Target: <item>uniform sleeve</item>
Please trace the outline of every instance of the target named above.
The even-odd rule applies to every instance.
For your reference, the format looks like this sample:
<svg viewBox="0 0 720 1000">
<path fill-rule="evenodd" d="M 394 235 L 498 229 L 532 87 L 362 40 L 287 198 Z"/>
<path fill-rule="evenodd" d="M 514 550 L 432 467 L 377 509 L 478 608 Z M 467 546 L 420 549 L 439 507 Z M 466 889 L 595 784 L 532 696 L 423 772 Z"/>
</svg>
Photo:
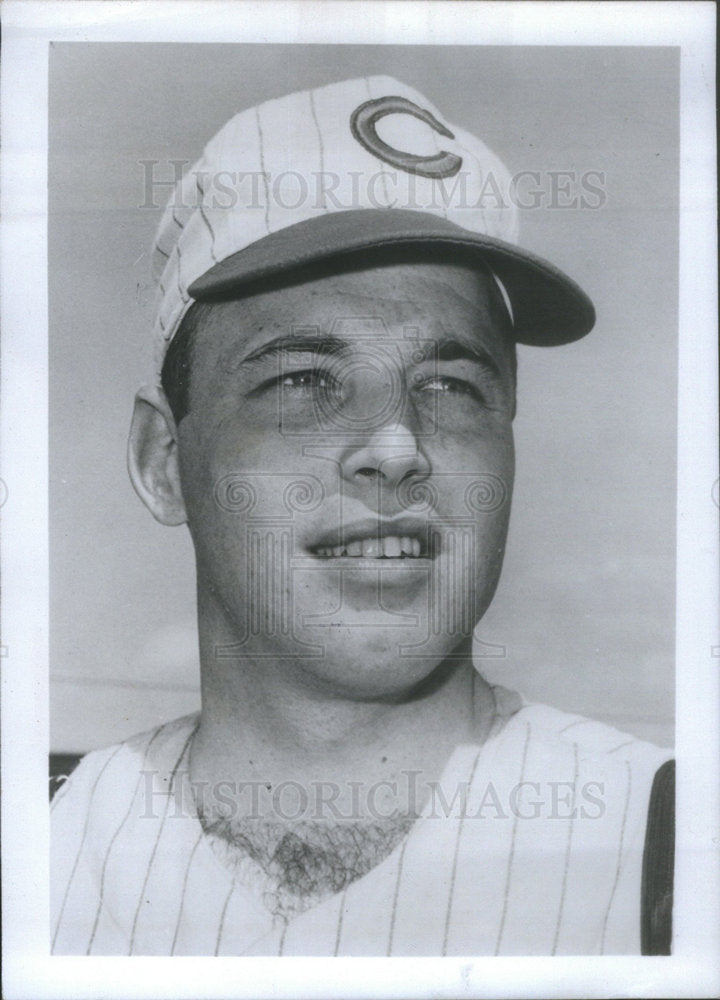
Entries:
<svg viewBox="0 0 720 1000">
<path fill-rule="evenodd" d="M 659 766 L 665 763 L 662 750 L 652 754 L 634 754 L 635 759 L 627 762 L 629 776 L 631 780 L 619 846 L 617 872 L 605 928 L 603 954 L 645 953 L 642 938 L 643 864 L 646 844 L 650 798 L 655 775 Z M 628 944 L 632 939 L 632 948 L 628 948 Z"/>
</svg>

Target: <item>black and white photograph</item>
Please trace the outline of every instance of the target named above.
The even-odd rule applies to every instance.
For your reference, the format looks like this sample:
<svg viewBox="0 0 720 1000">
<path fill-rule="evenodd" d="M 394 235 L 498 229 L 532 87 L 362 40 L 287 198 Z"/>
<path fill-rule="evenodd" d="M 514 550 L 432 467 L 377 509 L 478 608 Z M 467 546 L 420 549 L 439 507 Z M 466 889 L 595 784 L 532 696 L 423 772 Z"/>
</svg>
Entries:
<svg viewBox="0 0 720 1000">
<path fill-rule="evenodd" d="M 21 889 L 19 855 L 36 850 L 31 911 L 6 938 L 15 996 L 395 996 L 663 995 L 714 995 L 718 902 L 709 887 L 717 873 L 717 510 L 714 138 L 696 124 L 712 120 L 711 5 L 660 4 L 126 3 L 36 5 L 36 41 L 21 3 L 10 4 L 13 88 L 24 46 L 44 61 L 33 86 L 47 101 L 34 133 L 7 98 L 3 307 L 10 336 L 3 354 L 4 463 L 3 755 L 6 927 Z M 23 777 L 40 835 L 32 846 L 18 814 Z M 24 224 L 43 263 L 26 274 Z M 627 32 L 601 18 L 599 8 L 628 11 Z M 641 7 L 659 14 L 646 40 L 639 31 Z M 28 501 L 32 469 L 42 470 L 42 500 Z M 38 136 L 38 149 L 14 145 L 22 134 Z M 38 955 L 34 977 L 19 955 Z"/>
</svg>

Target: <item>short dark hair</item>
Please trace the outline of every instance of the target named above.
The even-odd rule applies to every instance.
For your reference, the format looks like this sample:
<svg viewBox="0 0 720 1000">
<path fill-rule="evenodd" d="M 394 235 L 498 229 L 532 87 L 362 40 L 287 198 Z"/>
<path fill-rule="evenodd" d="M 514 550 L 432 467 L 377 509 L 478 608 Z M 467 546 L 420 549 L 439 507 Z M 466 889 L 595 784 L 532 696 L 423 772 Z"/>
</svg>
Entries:
<svg viewBox="0 0 720 1000">
<path fill-rule="evenodd" d="M 189 410 L 190 377 L 195 345 L 195 335 L 202 316 L 204 303 L 195 302 L 184 316 L 176 333 L 169 345 L 164 360 L 161 373 L 161 384 L 177 426 Z"/>
<path fill-rule="evenodd" d="M 194 302 L 183 318 L 166 352 L 161 373 L 161 383 L 176 423 L 179 424 L 190 408 L 190 385 L 196 332 L 215 301 L 225 301 L 229 298 L 245 298 L 263 292 L 302 283 L 335 273 L 356 270 L 384 264 L 425 262 L 450 263 L 472 263 L 482 273 L 490 273 L 477 254 L 458 253 L 453 261 L 445 248 L 431 247 L 380 247 L 347 253 L 328 260 L 305 265 L 246 285 L 238 294 L 201 302 Z M 504 329 L 509 340 L 513 340 L 511 321 L 498 289 L 493 311 L 494 317 Z M 517 354 L 514 342 L 510 357 L 513 381 L 517 379 Z"/>
</svg>

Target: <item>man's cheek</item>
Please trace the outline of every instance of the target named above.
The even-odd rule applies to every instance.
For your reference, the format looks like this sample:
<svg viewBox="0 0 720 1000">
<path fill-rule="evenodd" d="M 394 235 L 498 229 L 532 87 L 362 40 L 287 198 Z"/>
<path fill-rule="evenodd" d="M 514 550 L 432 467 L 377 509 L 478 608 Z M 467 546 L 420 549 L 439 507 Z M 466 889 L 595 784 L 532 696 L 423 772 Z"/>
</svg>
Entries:
<svg viewBox="0 0 720 1000">
<path fill-rule="evenodd" d="M 235 424 L 232 428 L 224 427 L 215 434 L 205 435 L 190 446 L 181 447 L 180 464 L 184 495 L 190 503 L 203 504 L 211 497 L 218 509 L 232 513 L 241 513 L 255 503 L 258 491 L 264 492 L 265 479 L 270 480 L 274 469 L 285 469 L 290 471 L 298 466 L 277 431 Z"/>
<path fill-rule="evenodd" d="M 456 442 L 434 449 L 429 455 L 432 470 L 430 478 L 401 488 L 409 496 L 432 497 L 435 514 L 442 519 L 452 518 L 480 520 L 510 505 L 514 480 L 514 456 L 511 435 L 498 440 L 490 442 L 485 438 L 475 438 L 469 446 L 458 448 Z"/>
</svg>

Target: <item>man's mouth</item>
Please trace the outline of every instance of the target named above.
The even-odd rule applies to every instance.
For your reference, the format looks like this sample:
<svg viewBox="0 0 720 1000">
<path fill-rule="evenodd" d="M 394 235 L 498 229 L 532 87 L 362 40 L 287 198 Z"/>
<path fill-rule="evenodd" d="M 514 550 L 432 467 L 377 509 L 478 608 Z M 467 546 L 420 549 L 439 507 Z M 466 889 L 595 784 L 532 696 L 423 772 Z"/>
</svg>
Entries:
<svg viewBox="0 0 720 1000">
<path fill-rule="evenodd" d="M 337 559 L 342 558 L 384 560 L 405 560 L 427 558 L 437 554 L 438 544 L 433 538 L 440 538 L 435 531 L 431 535 L 429 522 L 414 518 L 404 517 L 386 521 L 369 519 L 340 527 L 325 533 L 310 546 L 309 550 L 314 557 L 322 559 Z"/>
<path fill-rule="evenodd" d="M 314 551 L 318 557 L 327 559 L 344 557 L 374 559 L 393 559 L 420 558 L 422 554 L 422 547 L 419 538 L 415 537 L 394 535 L 383 537 L 368 537 L 331 547 L 317 547 Z"/>
</svg>

